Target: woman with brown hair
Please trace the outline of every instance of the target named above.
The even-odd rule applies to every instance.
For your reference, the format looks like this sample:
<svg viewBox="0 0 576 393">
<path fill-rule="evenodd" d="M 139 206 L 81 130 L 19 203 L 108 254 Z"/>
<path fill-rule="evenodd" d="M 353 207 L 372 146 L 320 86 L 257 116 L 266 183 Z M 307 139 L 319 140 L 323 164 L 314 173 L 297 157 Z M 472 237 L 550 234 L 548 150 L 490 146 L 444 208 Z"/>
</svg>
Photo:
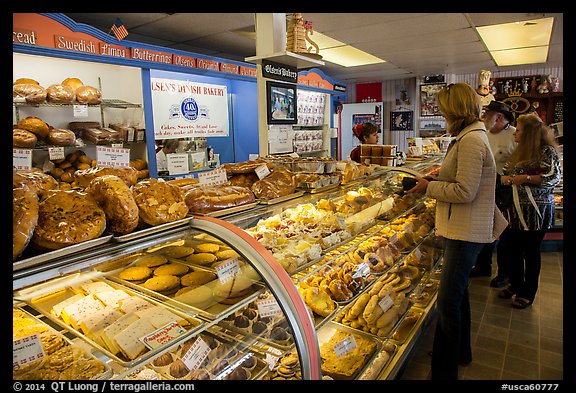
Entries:
<svg viewBox="0 0 576 393">
<path fill-rule="evenodd" d="M 356 124 L 353 128 L 353 133 L 359 140 L 361 144 L 378 144 L 378 127 L 372 123 L 367 122 Z M 350 159 L 356 162 L 361 163 L 361 148 L 358 144 L 350 153 Z"/>
<path fill-rule="evenodd" d="M 553 225 L 555 205 L 553 191 L 555 186 L 559 184 L 561 176 L 558 149 L 553 133 L 536 114 L 526 114 L 518 117 L 514 137 L 518 144 L 503 170 L 502 183 L 512 186 L 513 204 L 505 210 L 504 214 L 509 222 L 509 242 L 511 250 L 510 257 L 510 286 L 499 293 L 500 298 L 508 299 L 513 298 L 512 307 L 519 309 L 524 309 L 533 303 L 537 291 L 541 264 L 541 253 L 540 248 L 546 232 Z"/>
</svg>

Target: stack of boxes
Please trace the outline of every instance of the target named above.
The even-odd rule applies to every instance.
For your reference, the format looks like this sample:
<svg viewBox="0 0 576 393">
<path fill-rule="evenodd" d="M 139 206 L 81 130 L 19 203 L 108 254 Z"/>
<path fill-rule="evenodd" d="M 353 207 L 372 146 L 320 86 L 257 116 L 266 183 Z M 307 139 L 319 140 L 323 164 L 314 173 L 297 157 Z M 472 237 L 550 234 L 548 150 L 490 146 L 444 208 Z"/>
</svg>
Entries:
<svg viewBox="0 0 576 393">
<path fill-rule="evenodd" d="M 361 163 L 367 165 L 371 164 L 385 166 L 396 166 L 396 155 L 398 151 L 398 146 L 396 145 L 361 144 Z"/>
</svg>

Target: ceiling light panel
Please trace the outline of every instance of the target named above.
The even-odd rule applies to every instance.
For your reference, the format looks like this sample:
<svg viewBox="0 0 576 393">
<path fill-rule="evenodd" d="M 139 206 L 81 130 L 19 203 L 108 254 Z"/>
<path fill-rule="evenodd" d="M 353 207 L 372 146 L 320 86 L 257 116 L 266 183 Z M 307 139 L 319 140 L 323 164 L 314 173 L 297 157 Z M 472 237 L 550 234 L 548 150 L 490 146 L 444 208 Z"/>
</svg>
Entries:
<svg viewBox="0 0 576 393">
<path fill-rule="evenodd" d="M 515 48 L 549 45 L 554 17 L 540 19 L 495 25 L 476 27 L 482 39 L 490 51 Z"/>
<path fill-rule="evenodd" d="M 547 60 L 548 50 L 548 46 L 536 47 L 515 49 L 495 51 L 491 52 L 492 55 L 495 61 L 498 66 L 504 66 L 524 64 L 545 63 Z"/>
</svg>

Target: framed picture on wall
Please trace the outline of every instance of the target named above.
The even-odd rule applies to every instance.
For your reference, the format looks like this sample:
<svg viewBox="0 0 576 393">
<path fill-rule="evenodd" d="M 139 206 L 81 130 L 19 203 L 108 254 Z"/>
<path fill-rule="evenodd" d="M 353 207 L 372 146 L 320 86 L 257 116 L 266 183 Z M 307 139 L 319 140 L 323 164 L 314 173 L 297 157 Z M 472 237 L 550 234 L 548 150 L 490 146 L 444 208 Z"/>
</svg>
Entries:
<svg viewBox="0 0 576 393">
<path fill-rule="evenodd" d="M 440 114 L 437 103 L 437 94 L 440 90 L 446 86 L 446 83 L 438 83 L 434 84 L 428 84 L 420 85 L 420 109 L 421 107 L 420 116 L 439 116 Z"/>
<path fill-rule="evenodd" d="M 391 122 L 390 127 L 390 131 L 409 131 L 413 130 L 413 111 L 394 111 L 396 112 L 391 112 L 390 121 Z"/>
</svg>

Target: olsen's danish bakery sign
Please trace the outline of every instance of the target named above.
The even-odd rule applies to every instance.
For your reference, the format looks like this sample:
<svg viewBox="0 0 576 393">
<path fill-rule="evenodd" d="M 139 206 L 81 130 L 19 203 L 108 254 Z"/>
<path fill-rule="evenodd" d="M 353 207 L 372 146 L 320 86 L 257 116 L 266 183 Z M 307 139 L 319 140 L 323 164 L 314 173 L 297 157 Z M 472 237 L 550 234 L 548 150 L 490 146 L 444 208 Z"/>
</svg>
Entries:
<svg viewBox="0 0 576 393">
<path fill-rule="evenodd" d="M 227 86 L 207 84 L 187 81 L 157 78 L 151 78 L 151 92 L 152 96 L 155 139 L 166 139 L 192 137 L 208 137 L 229 136 L 228 100 Z"/>
</svg>

